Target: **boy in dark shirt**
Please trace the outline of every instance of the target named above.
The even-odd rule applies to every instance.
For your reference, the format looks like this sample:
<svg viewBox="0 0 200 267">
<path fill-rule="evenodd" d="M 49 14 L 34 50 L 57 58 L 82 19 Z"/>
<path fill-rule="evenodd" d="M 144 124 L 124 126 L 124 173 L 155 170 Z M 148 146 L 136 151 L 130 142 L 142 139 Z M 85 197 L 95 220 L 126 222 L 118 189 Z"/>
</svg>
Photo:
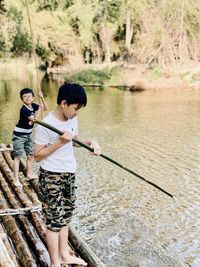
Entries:
<svg viewBox="0 0 200 267">
<path fill-rule="evenodd" d="M 42 93 L 40 92 L 39 94 L 41 105 L 33 103 L 34 98 L 34 94 L 32 90 L 28 88 L 25 88 L 20 91 L 20 97 L 23 103 L 23 105 L 20 110 L 20 116 L 19 120 L 14 129 L 12 138 L 13 144 L 13 158 L 14 156 L 13 166 L 15 182 L 14 181 L 15 186 L 23 187 L 19 180 L 19 165 L 20 159 L 24 152 L 24 150 L 27 156 L 27 179 L 33 179 L 38 178 L 36 175 L 32 174 L 32 164 L 33 160 L 34 148 L 33 141 L 31 135 L 33 128 L 34 121 L 40 116 L 42 110 L 48 110 Z M 38 111 L 36 117 L 35 115 L 36 111 Z"/>
</svg>

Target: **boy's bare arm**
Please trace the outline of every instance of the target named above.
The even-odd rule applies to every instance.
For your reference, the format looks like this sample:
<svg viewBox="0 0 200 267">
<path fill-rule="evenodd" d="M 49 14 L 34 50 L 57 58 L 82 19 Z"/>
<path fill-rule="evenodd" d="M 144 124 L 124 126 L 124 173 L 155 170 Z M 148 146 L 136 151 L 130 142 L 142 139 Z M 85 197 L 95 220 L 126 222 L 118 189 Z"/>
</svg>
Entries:
<svg viewBox="0 0 200 267">
<path fill-rule="evenodd" d="M 30 124 L 34 123 L 35 121 L 36 120 L 40 118 L 42 114 L 42 111 L 46 111 L 48 110 L 46 102 L 44 99 L 43 94 L 41 91 L 39 94 L 40 99 L 40 103 L 39 108 L 35 115 L 36 116 L 31 116 L 27 118 L 30 120 Z"/>
<path fill-rule="evenodd" d="M 96 155 L 100 155 L 101 153 L 101 148 L 98 143 L 90 139 L 81 139 L 81 138 L 77 136 L 74 138 L 85 144 L 89 146 L 94 149 L 94 153 L 92 154 Z M 81 146 L 75 143 L 73 143 L 73 146 L 78 147 L 79 147 Z"/>
<path fill-rule="evenodd" d="M 61 136 L 60 136 L 58 140 L 53 144 L 49 146 L 43 145 L 35 144 L 34 151 L 34 157 L 37 162 L 38 162 L 46 158 L 56 151 L 58 149 L 64 145 L 72 140 L 72 135 L 70 133 L 66 132 Z"/>
<path fill-rule="evenodd" d="M 48 109 L 47 104 L 45 100 L 42 92 L 41 91 L 38 93 L 40 100 L 40 107 L 42 110 L 43 111 L 47 111 Z"/>
<path fill-rule="evenodd" d="M 34 121 L 37 120 L 41 117 L 42 117 L 42 112 L 43 110 L 40 105 L 39 108 L 34 117 Z"/>
<path fill-rule="evenodd" d="M 48 147 L 44 145 L 41 145 L 35 144 L 34 149 L 34 157 L 35 161 L 40 162 L 42 160 L 46 158 L 54 152 L 59 148 L 62 146 L 62 145 L 58 143 L 54 143 L 54 144 Z"/>
<path fill-rule="evenodd" d="M 33 115 L 32 115 L 28 117 L 29 121 L 29 124 L 33 124 L 35 120 L 35 116 Z"/>
<path fill-rule="evenodd" d="M 29 116 L 28 118 L 30 122 L 29 123 L 30 125 L 34 123 L 41 115 L 41 111 L 43 111 L 39 108 L 38 112 L 34 115 Z"/>
<path fill-rule="evenodd" d="M 40 103 L 39 108 L 36 114 L 35 115 L 35 120 L 38 120 L 41 116 L 42 118 L 42 111 L 47 111 L 48 110 L 46 102 L 44 99 L 42 92 L 41 94 L 39 94 L 43 96 L 40 96 Z"/>
</svg>

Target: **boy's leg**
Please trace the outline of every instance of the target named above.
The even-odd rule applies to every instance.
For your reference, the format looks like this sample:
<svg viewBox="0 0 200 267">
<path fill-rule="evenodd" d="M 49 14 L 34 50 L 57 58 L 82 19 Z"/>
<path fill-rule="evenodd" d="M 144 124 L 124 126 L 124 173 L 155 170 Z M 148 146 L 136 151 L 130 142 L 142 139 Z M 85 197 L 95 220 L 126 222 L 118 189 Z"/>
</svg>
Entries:
<svg viewBox="0 0 200 267">
<path fill-rule="evenodd" d="M 32 155 L 27 155 L 26 167 L 27 169 L 27 178 L 30 179 L 36 179 L 39 177 L 36 175 L 32 174 L 32 165 L 34 158 Z"/>
<path fill-rule="evenodd" d="M 33 174 L 32 171 L 32 165 L 34 158 L 33 153 L 34 155 L 34 146 L 33 141 L 31 135 L 27 135 L 26 137 L 27 139 L 24 145 L 24 149 L 26 153 L 27 157 L 26 165 L 27 171 L 27 178 L 30 179 L 37 179 L 38 177 L 38 176 Z"/>
<path fill-rule="evenodd" d="M 13 161 L 13 165 L 14 177 L 14 185 L 20 187 L 22 187 L 22 185 L 19 179 L 19 167 L 20 159 L 19 157 L 15 157 Z"/>
<path fill-rule="evenodd" d="M 62 263 L 69 264 L 77 264 L 85 266 L 87 265 L 82 259 L 69 255 L 68 242 L 68 228 L 66 225 L 66 220 L 64 217 L 65 211 L 63 205 L 63 200 L 64 202 L 63 195 L 64 188 L 63 179 L 63 175 L 59 174 L 51 174 L 48 171 L 40 170 L 40 175 L 39 184 L 41 192 L 43 207 L 43 213 L 45 220 L 46 225 L 48 230 L 47 231 L 47 240 L 48 248 L 52 263 L 51 267 L 57 267 L 56 264 L 60 264 L 59 260 L 61 256 Z"/>
<path fill-rule="evenodd" d="M 59 233 L 59 246 L 61 261 L 61 263 L 66 264 L 73 264 L 87 266 L 87 263 L 83 260 L 82 259 L 75 256 L 70 255 L 69 251 L 68 242 L 68 226 L 66 226 L 62 228 Z"/>
<path fill-rule="evenodd" d="M 19 176 L 19 168 L 20 158 L 21 158 L 23 154 L 24 144 L 24 140 L 23 136 L 17 136 L 13 134 L 12 138 L 13 144 L 13 149 L 12 154 L 14 158 L 13 163 L 14 181 L 14 185 L 17 186 L 22 187 L 22 184 L 20 183 Z"/>
<path fill-rule="evenodd" d="M 47 228 L 46 235 L 46 239 L 48 250 L 50 256 L 51 262 L 51 267 L 60 267 L 59 254 L 59 245 L 58 241 L 59 237 L 59 233 L 57 232 L 52 231 L 48 229 Z"/>
<path fill-rule="evenodd" d="M 62 196 L 62 188 L 60 188 L 60 182 L 61 180 L 60 175 L 53 175 L 48 172 L 41 169 L 40 172 L 39 182 L 40 192 L 41 202 L 42 200 L 43 214 L 44 218 L 47 229 L 46 234 L 46 238 L 48 249 L 50 255 L 51 261 L 51 267 L 60 267 L 59 242 L 59 231 L 60 231 L 62 227 L 60 227 L 60 208 L 59 208 L 61 196 Z"/>
<path fill-rule="evenodd" d="M 72 217 L 73 211 L 75 208 L 75 174 L 72 174 L 68 173 L 68 174 L 62 177 L 63 183 L 63 196 L 64 207 L 63 205 L 65 224 L 68 225 L 69 221 L 70 223 Z M 88 264 L 83 260 L 75 256 L 70 255 L 68 245 L 68 226 L 64 226 L 66 227 L 62 227 L 61 231 L 59 233 L 59 246 L 60 250 L 61 262 L 67 264 L 75 264 L 85 266 Z"/>
</svg>

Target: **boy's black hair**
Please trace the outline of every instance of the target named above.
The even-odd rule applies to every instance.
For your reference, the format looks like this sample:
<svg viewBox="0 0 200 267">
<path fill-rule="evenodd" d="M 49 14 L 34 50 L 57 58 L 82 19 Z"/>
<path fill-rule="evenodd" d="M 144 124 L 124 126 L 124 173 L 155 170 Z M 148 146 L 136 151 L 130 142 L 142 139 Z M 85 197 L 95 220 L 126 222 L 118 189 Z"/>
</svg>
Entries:
<svg viewBox="0 0 200 267">
<path fill-rule="evenodd" d="M 26 94 L 30 93 L 34 96 L 33 90 L 29 88 L 25 88 L 21 90 L 20 93 L 20 97 L 22 100 L 23 95 Z"/>
<path fill-rule="evenodd" d="M 86 93 L 84 89 L 81 85 L 70 83 L 72 84 L 68 83 L 65 82 L 64 84 L 60 86 L 57 99 L 57 104 L 60 105 L 62 101 L 62 100 L 66 100 L 66 101 L 68 105 L 73 104 L 78 104 L 78 108 L 83 107 L 87 105 L 87 97 Z"/>
</svg>

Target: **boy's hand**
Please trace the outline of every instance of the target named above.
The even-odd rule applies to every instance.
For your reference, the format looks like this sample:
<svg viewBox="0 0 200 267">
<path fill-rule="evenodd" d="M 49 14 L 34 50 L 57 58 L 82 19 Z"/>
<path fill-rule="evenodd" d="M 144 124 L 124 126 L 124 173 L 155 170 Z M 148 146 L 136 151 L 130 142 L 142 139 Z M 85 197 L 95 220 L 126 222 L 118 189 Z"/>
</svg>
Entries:
<svg viewBox="0 0 200 267">
<path fill-rule="evenodd" d="M 60 136 L 59 141 L 63 144 L 65 144 L 71 141 L 72 141 L 73 137 L 70 133 L 66 131 L 63 135 Z"/>
<path fill-rule="evenodd" d="M 98 144 L 97 142 L 93 141 L 91 141 L 90 147 L 94 149 L 94 152 L 91 154 L 98 156 L 101 154 L 101 148 Z"/>
<path fill-rule="evenodd" d="M 43 93 L 40 91 L 38 94 L 39 98 L 41 98 L 42 100 L 43 96 Z"/>
<path fill-rule="evenodd" d="M 33 125 L 35 121 L 35 116 L 34 115 L 30 115 L 32 116 L 28 117 L 29 121 L 29 125 Z"/>
</svg>

